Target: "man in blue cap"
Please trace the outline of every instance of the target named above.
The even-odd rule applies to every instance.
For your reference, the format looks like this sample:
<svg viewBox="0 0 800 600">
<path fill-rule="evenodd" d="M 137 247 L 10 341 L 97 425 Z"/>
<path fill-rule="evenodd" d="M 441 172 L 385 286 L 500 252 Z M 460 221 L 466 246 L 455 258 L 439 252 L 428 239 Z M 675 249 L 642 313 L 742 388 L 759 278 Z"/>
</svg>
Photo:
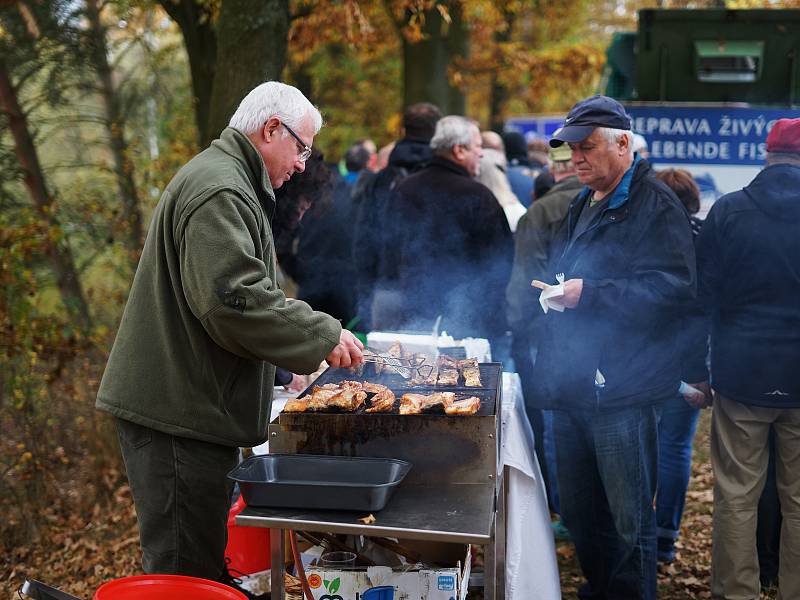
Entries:
<svg viewBox="0 0 800 600">
<path fill-rule="evenodd" d="M 654 599 L 656 595 L 656 527 L 653 500 L 656 489 L 658 404 L 676 394 L 682 377 L 675 334 L 696 293 L 696 264 L 688 216 L 673 192 L 655 178 L 649 164 L 632 151 L 631 119 L 620 104 L 609 97 L 596 96 L 576 103 L 549 143 L 554 147 L 569 144 L 578 179 L 584 186 L 571 203 L 555 238 L 547 269 L 536 278 L 553 283 L 563 273 L 563 296 L 554 298 L 563 312 L 551 310 L 545 315 L 533 377 L 537 404 L 553 410 L 561 515 L 574 540 L 586 583 L 579 589 L 579 598 Z"/>
</svg>

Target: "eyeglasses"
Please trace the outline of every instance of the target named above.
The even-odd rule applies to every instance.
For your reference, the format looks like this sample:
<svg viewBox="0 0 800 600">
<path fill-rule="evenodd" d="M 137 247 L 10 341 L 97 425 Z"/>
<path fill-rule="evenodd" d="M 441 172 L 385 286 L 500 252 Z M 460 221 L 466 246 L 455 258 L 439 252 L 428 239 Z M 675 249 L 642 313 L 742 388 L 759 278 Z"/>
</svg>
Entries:
<svg viewBox="0 0 800 600">
<path fill-rule="evenodd" d="M 301 150 L 298 155 L 299 160 L 304 163 L 305 163 L 312 153 L 312 149 L 304 143 L 302 139 L 287 125 L 285 123 L 281 123 L 284 127 L 295 139 L 300 146 Z"/>
</svg>

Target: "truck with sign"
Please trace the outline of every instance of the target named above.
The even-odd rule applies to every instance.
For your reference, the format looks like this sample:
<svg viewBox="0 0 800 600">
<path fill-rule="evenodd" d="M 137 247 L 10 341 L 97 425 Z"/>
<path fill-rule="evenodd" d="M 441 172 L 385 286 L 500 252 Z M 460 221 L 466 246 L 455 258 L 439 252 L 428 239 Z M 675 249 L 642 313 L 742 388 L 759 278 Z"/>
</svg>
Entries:
<svg viewBox="0 0 800 600">
<path fill-rule="evenodd" d="M 743 188 L 764 164 L 766 135 L 777 118 L 800 118 L 800 10 L 768 9 L 748 10 L 704 9 L 648 9 L 639 11 L 638 32 L 616 33 L 607 52 L 608 58 L 601 85 L 602 92 L 621 101 L 633 119 L 633 130 L 648 141 L 649 159 L 656 168 L 684 168 L 691 172 L 700 185 L 702 196 L 701 217 L 720 194 Z M 520 131 L 528 137 L 548 138 L 563 122 L 563 115 L 539 115 L 509 119 L 506 127 Z"/>
</svg>

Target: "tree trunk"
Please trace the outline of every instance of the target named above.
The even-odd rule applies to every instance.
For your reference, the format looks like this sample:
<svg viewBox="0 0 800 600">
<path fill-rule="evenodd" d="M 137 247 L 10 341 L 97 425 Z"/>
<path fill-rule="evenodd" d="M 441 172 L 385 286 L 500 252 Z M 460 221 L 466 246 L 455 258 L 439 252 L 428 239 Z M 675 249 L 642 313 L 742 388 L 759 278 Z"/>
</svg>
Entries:
<svg viewBox="0 0 800 600">
<path fill-rule="evenodd" d="M 57 286 L 67 310 L 80 326 L 87 327 L 90 323 L 90 314 L 75 267 L 70 248 L 64 236 L 54 210 L 54 198 L 49 194 L 36 150 L 24 114 L 21 109 L 17 96 L 4 60 L 0 56 L 0 106 L 7 116 L 15 147 L 16 156 L 25 175 L 24 182 L 34 206 L 47 224 L 53 235 L 49 236 L 46 242 L 46 250 L 56 277 Z"/>
<path fill-rule="evenodd" d="M 118 189 L 123 205 L 125 235 L 130 257 L 134 265 L 138 262 L 143 240 L 142 219 L 138 196 L 133 175 L 133 165 L 128 155 L 128 148 L 124 136 L 126 124 L 120 105 L 120 100 L 112 81 L 112 73 L 107 57 L 106 32 L 101 22 L 97 0 L 86 0 L 87 9 L 86 13 L 90 26 L 88 30 L 92 59 L 99 79 L 101 96 L 106 116 L 105 124 L 109 137 Z"/>
<path fill-rule="evenodd" d="M 201 148 L 205 148 L 216 136 L 210 135 L 208 129 L 212 90 L 214 81 L 217 47 L 217 40 L 211 13 L 210 3 L 203 0 L 159 0 L 160 4 L 181 29 L 189 61 L 195 104 L 195 116 L 198 132 L 198 141 Z M 229 65 L 230 69 L 239 69 L 242 65 Z"/>
<path fill-rule="evenodd" d="M 254 3 L 250 0 L 223 0 L 217 24 L 217 58 L 207 133 L 210 139 L 214 139 L 226 126 L 244 96 L 259 84 L 271 80 L 279 80 L 287 60 L 287 48 L 290 19 L 288 0 L 264 0 Z"/>
<path fill-rule="evenodd" d="M 502 133 L 504 123 L 505 105 L 509 98 L 509 90 L 500 80 L 498 76 L 501 70 L 499 67 L 492 71 L 491 77 L 490 102 L 490 128 L 497 133 Z M 503 13 L 505 28 L 497 31 L 493 35 L 499 57 L 501 45 L 510 41 L 515 14 L 506 8 Z"/>
<path fill-rule="evenodd" d="M 454 58 L 466 56 L 468 36 L 462 17 L 461 3 L 457 1 L 440 2 L 447 8 L 452 21 L 448 24 L 436 8 L 426 11 L 422 31 L 425 39 L 411 44 L 403 35 L 404 83 L 404 106 L 418 102 L 431 102 L 439 106 L 444 114 L 463 114 L 465 107 L 465 94 L 449 83 L 448 70 Z"/>
</svg>

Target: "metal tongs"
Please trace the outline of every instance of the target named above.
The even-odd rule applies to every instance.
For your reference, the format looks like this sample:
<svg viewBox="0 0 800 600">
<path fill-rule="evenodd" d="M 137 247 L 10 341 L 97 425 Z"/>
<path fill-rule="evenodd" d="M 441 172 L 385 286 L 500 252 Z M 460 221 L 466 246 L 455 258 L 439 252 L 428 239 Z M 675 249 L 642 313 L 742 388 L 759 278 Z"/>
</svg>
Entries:
<svg viewBox="0 0 800 600">
<path fill-rule="evenodd" d="M 363 351 L 363 358 L 364 362 L 370 362 L 383 365 L 398 374 L 405 379 L 409 379 L 413 376 L 418 376 L 422 378 L 427 378 L 433 373 L 433 365 L 428 364 L 424 356 L 416 356 L 409 358 L 405 358 L 393 356 L 383 353 L 366 346 Z"/>
</svg>

